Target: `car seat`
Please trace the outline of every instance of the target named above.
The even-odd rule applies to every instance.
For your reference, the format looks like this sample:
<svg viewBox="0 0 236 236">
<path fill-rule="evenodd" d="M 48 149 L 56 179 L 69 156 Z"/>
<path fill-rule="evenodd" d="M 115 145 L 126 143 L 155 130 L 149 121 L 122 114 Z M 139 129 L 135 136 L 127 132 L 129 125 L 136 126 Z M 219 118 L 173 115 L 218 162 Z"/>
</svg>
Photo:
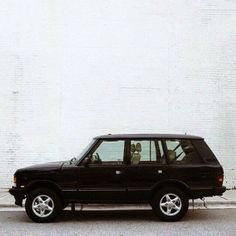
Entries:
<svg viewBox="0 0 236 236">
<path fill-rule="evenodd" d="M 141 158 L 141 154 L 140 153 L 142 150 L 141 144 L 139 143 L 137 143 L 135 147 L 135 150 L 132 156 L 131 157 L 131 164 L 134 165 L 139 164 Z M 131 147 L 132 149 L 132 144 Z"/>
<path fill-rule="evenodd" d="M 170 162 L 174 162 L 176 159 L 176 152 L 172 150 L 168 150 L 168 154 L 169 160 Z"/>
<path fill-rule="evenodd" d="M 135 144 L 131 144 L 130 152 L 131 154 L 131 158 L 132 158 L 135 151 Z"/>
</svg>

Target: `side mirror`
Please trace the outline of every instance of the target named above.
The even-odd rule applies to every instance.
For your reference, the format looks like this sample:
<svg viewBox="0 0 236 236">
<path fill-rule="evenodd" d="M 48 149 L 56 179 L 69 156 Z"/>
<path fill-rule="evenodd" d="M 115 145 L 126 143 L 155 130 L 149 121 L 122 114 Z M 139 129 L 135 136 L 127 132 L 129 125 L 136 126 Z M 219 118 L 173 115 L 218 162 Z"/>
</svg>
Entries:
<svg viewBox="0 0 236 236">
<path fill-rule="evenodd" d="M 89 157 L 85 157 L 85 159 L 83 160 L 83 164 L 85 167 L 89 167 L 87 166 L 89 165 L 91 161 Z"/>
</svg>

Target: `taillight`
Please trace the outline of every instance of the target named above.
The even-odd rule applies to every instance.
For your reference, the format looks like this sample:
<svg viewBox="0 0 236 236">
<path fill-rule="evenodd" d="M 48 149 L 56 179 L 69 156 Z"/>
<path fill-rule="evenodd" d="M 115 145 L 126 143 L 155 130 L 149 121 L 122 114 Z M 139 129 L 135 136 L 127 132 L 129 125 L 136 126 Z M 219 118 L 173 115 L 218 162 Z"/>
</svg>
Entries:
<svg viewBox="0 0 236 236">
<path fill-rule="evenodd" d="M 218 175 L 217 178 L 217 184 L 218 186 L 222 186 L 224 179 L 224 175 L 222 174 L 220 175 Z"/>
<path fill-rule="evenodd" d="M 16 176 L 14 174 L 13 179 L 13 185 L 16 186 Z"/>
</svg>

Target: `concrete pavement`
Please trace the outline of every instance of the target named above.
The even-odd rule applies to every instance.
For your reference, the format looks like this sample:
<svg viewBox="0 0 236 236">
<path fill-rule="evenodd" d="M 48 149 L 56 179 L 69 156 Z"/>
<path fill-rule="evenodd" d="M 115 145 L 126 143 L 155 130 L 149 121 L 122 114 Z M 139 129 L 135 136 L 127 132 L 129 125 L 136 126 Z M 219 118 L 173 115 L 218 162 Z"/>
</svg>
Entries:
<svg viewBox="0 0 236 236">
<path fill-rule="evenodd" d="M 194 208 L 198 209 L 205 208 L 217 209 L 220 208 L 236 208 L 236 191 L 235 189 L 233 190 L 228 190 L 223 194 L 225 195 L 221 196 L 209 197 L 205 198 L 206 205 L 204 206 L 203 202 L 199 199 L 194 201 Z M 118 204 L 108 205 L 94 204 L 84 205 L 77 204 L 77 205 L 76 209 L 79 210 L 83 209 L 84 210 L 95 210 L 99 209 L 104 210 L 115 210 L 126 209 L 130 210 L 135 209 L 150 209 L 150 207 L 148 204 L 136 205 L 130 205 L 125 204 L 119 205 Z M 0 189 L 0 210 L 6 208 L 13 208 L 16 210 L 25 209 L 20 207 L 19 207 L 14 204 L 14 197 L 8 193 L 8 189 Z M 190 208 L 192 208 L 192 202 L 190 199 Z"/>
<path fill-rule="evenodd" d="M 236 217 L 236 209 L 210 209 L 208 210 L 189 210 L 184 218 L 178 222 L 161 222 L 154 214 L 151 210 L 115 211 L 86 211 L 73 213 L 69 211 L 65 211 L 53 222 L 45 224 L 33 223 L 28 217 L 25 212 L 17 211 L 8 212 L 8 211 L 0 212 L 0 235 L 23 236 L 52 235 L 64 235 L 68 236 L 73 235 L 78 235 L 127 236 L 133 235 L 137 236 L 162 235 L 170 236 L 180 235 L 178 236 L 186 235 L 190 236 L 194 235 L 199 236 L 236 236 L 236 225 L 235 221 Z"/>
</svg>

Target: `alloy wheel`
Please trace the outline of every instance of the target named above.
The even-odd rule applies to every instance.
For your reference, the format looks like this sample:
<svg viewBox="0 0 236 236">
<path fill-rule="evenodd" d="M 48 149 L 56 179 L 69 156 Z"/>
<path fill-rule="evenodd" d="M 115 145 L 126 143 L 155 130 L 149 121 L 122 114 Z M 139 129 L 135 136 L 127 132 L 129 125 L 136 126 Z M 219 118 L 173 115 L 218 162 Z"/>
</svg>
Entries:
<svg viewBox="0 0 236 236">
<path fill-rule="evenodd" d="M 32 202 L 32 209 L 35 215 L 42 218 L 47 217 L 52 214 L 52 213 L 54 209 L 54 203 L 52 199 L 52 198 L 47 195 L 40 195 L 36 197 L 35 197 L 33 201 Z"/>
<path fill-rule="evenodd" d="M 160 203 L 160 208 L 163 214 L 167 215 L 168 216 L 174 216 L 178 214 L 181 210 L 182 206 L 182 202 L 179 196 L 173 193 L 166 193 L 161 199 L 159 205 Z"/>
</svg>

